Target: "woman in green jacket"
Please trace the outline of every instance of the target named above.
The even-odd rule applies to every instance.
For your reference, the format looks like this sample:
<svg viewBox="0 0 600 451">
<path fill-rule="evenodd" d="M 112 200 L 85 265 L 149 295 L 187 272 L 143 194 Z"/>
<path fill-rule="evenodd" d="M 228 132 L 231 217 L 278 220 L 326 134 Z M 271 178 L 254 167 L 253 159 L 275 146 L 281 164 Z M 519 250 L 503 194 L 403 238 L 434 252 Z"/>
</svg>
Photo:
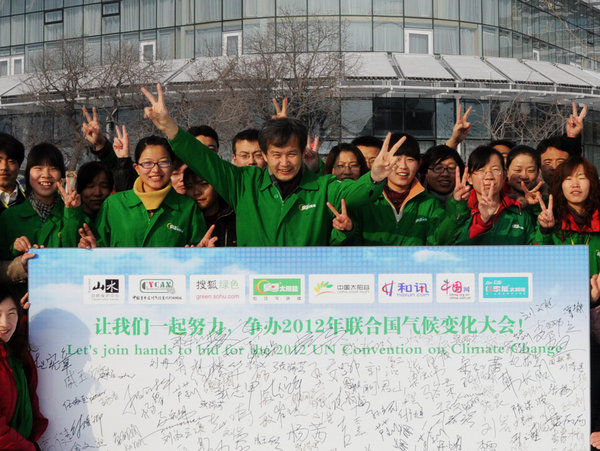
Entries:
<svg viewBox="0 0 600 451">
<path fill-rule="evenodd" d="M 453 197 L 448 200 L 445 216 L 436 233 L 436 240 L 438 244 L 486 245 L 519 245 L 532 244 L 535 230 L 530 215 L 522 211 L 520 203 L 508 196 L 504 183 L 506 176 L 503 156 L 496 150 L 488 146 L 480 146 L 471 153 L 466 170 L 461 180 L 457 167 L 456 172 L 456 184 Z"/>
<path fill-rule="evenodd" d="M 191 199 L 175 192 L 170 182 L 174 155 L 167 140 L 157 136 L 149 136 L 139 141 L 136 147 L 134 168 L 138 174 L 133 189 L 113 194 L 105 200 L 94 223 L 95 233 L 88 227 L 80 231 L 82 237 L 79 247 L 180 247 L 197 244 L 202 240 L 206 230 L 204 219 L 195 202 Z"/>
<path fill-rule="evenodd" d="M 28 199 L 24 202 L 8 209 L 0 216 L 0 260 L 11 260 L 18 255 L 27 252 L 30 248 L 39 246 L 50 247 L 64 247 L 64 237 L 77 234 L 77 227 L 71 230 L 64 223 L 64 214 L 65 206 L 58 192 L 58 186 L 65 173 L 64 159 L 60 150 L 51 144 L 43 143 L 34 146 L 28 154 L 25 172 L 26 190 Z"/>
</svg>

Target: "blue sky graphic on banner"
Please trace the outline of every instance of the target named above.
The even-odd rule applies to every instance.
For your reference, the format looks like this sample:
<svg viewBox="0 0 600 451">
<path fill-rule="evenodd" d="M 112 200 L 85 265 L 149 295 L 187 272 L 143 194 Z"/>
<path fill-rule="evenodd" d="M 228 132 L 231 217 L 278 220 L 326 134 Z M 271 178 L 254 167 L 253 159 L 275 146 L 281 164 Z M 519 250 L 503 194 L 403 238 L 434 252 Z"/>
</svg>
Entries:
<svg viewBox="0 0 600 451">
<path fill-rule="evenodd" d="M 45 249 L 30 263 L 31 337 L 40 374 L 41 411 L 50 418 L 50 427 L 41 441 L 42 449 L 69 449 L 90 446 L 114 450 L 137 449 L 360 449 L 584 449 L 589 437 L 589 333 L 587 248 L 579 246 L 515 247 L 148 249 Z"/>
</svg>

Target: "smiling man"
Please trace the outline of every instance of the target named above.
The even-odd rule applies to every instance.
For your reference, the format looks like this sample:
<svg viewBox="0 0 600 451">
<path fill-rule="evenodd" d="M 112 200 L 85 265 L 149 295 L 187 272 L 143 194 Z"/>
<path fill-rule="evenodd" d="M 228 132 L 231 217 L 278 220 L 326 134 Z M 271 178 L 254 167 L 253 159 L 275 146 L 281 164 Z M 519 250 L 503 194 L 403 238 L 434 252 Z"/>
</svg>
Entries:
<svg viewBox="0 0 600 451">
<path fill-rule="evenodd" d="M 381 193 L 383 186 L 382 182 L 391 172 L 396 160 L 393 154 L 402 144 L 402 139 L 389 151 L 386 143 L 374 163 L 371 171 L 356 181 L 339 181 L 332 175 L 319 176 L 308 170 L 303 170 L 302 157 L 307 143 L 307 130 L 301 122 L 295 119 L 281 118 L 267 121 L 259 135 L 259 143 L 267 164 L 266 168 L 261 169 L 255 166 L 238 167 L 221 159 L 189 134 L 179 128 L 166 109 L 161 87 L 157 84 L 158 94 L 157 99 L 145 89 L 142 90 L 152 105 L 145 108 L 145 116 L 151 119 L 158 128 L 166 134 L 175 153 L 195 172 L 210 183 L 236 213 L 238 246 L 321 246 L 329 244 L 333 215 L 326 206 L 328 201 L 339 209 L 343 198 L 348 205 L 356 207 L 370 203 Z"/>
<path fill-rule="evenodd" d="M 25 199 L 24 190 L 17 181 L 19 168 L 24 158 L 24 147 L 22 143 L 12 136 L 5 133 L 0 133 L 0 213 L 12 206 L 22 203 Z"/>
</svg>

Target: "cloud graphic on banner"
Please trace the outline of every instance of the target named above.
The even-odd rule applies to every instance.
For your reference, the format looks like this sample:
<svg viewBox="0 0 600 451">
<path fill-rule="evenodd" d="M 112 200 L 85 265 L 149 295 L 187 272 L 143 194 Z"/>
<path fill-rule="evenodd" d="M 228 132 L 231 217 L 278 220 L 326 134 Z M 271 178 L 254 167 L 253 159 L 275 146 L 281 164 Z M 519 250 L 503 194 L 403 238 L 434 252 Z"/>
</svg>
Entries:
<svg viewBox="0 0 600 451">
<path fill-rule="evenodd" d="M 430 261 L 432 260 L 437 261 L 459 262 L 463 260 L 453 253 L 442 251 L 425 250 L 421 250 L 414 253 L 413 257 L 415 261 L 420 263 Z"/>
</svg>

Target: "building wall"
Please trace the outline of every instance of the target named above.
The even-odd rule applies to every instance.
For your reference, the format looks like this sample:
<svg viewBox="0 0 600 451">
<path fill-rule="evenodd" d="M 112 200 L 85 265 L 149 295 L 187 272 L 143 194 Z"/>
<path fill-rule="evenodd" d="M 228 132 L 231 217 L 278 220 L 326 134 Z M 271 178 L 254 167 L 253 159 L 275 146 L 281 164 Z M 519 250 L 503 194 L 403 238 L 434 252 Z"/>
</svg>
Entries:
<svg viewBox="0 0 600 451">
<path fill-rule="evenodd" d="M 331 43 L 331 48 L 352 51 L 431 51 L 435 53 L 532 58 L 564 63 L 576 63 L 596 70 L 600 47 L 600 11 L 585 2 L 574 0 L 552 0 L 554 15 L 545 0 L 212 0 L 0 0 L 0 75 L 27 71 L 36 55 L 56 50 L 62 39 L 84 39 L 91 60 L 101 60 L 103 50 L 128 41 L 149 57 L 173 59 L 220 55 L 225 51 L 237 52 L 237 42 L 244 51 L 249 51 L 238 40 L 258 30 L 272 30 L 275 40 L 279 15 L 296 16 L 298 20 L 312 20 L 317 17 L 340 30 L 340 41 Z"/>
</svg>

